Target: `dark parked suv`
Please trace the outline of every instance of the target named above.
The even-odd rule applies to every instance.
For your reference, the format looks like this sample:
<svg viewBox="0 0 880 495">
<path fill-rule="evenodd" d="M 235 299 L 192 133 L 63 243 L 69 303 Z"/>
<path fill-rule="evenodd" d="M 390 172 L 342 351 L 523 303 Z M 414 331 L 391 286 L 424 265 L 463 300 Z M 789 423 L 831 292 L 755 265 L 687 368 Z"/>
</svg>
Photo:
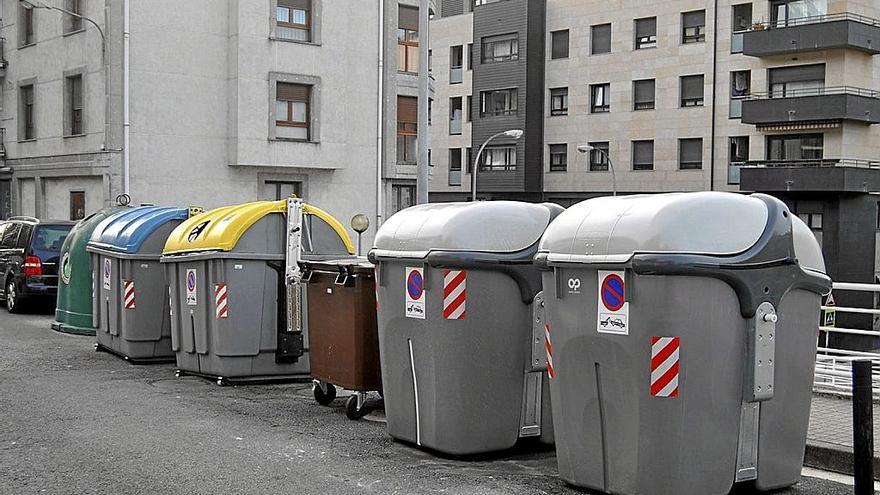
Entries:
<svg viewBox="0 0 880 495">
<path fill-rule="evenodd" d="M 75 222 L 64 221 L 42 220 L 29 217 L 13 217 L 6 221 L 0 222 L 0 275 L 2 275 L 2 297 L 5 301 L 8 311 L 14 313 L 19 311 L 24 301 L 32 299 L 42 299 L 53 304 L 57 293 L 59 256 L 62 245 Z"/>
</svg>

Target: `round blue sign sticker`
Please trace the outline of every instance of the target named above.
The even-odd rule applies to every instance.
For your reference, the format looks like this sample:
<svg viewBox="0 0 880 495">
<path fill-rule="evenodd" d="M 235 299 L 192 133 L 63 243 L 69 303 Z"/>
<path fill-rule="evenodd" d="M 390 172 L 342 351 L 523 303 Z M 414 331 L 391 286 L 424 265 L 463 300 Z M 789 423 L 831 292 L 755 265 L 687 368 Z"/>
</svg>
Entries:
<svg viewBox="0 0 880 495">
<path fill-rule="evenodd" d="M 625 303 L 625 288 L 624 283 L 620 276 L 614 274 L 610 274 L 603 280 L 601 288 L 601 296 L 602 302 L 606 309 L 613 312 L 621 310 Z"/>
<path fill-rule="evenodd" d="M 424 291 L 424 281 L 422 275 L 417 271 L 411 271 L 407 279 L 407 290 L 410 297 L 414 300 L 418 300 L 422 298 Z"/>
</svg>

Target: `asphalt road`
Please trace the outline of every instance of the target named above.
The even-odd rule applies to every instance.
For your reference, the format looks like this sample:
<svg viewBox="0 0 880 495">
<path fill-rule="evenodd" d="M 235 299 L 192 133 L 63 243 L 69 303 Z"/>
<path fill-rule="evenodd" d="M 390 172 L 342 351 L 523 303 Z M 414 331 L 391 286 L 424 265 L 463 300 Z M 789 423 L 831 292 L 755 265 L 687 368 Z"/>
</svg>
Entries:
<svg viewBox="0 0 880 495">
<path fill-rule="evenodd" d="M 173 365 L 133 366 L 115 357 L 92 350 L 93 338 L 60 334 L 49 330 L 49 315 L 10 315 L 0 312 L 0 494 L 223 494 L 227 493 L 320 494 L 374 493 L 515 494 L 555 494 L 578 493 L 557 479 L 553 450 L 524 449 L 494 458 L 467 462 L 439 458 L 391 440 L 380 421 L 348 421 L 340 399 L 330 409 L 315 404 L 308 384 L 223 387 L 192 377 L 174 378 Z M 814 478 L 808 478 L 785 494 L 851 494 L 852 487 Z"/>
</svg>

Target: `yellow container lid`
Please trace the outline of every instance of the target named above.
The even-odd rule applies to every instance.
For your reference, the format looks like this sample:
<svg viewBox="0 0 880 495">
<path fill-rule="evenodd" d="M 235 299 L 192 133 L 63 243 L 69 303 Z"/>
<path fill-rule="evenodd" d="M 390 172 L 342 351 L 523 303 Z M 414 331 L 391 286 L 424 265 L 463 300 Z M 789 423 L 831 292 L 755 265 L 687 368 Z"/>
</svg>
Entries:
<svg viewBox="0 0 880 495">
<path fill-rule="evenodd" d="M 163 255 L 208 251 L 231 251 L 250 228 L 265 216 L 275 213 L 284 215 L 287 210 L 287 199 L 277 201 L 260 201 L 218 208 L 189 218 L 174 229 L 166 241 L 163 251 Z M 303 204 L 303 215 L 313 215 L 328 224 L 336 233 L 350 254 L 354 254 L 354 245 L 342 224 L 330 214 L 312 205 Z"/>
</svg>

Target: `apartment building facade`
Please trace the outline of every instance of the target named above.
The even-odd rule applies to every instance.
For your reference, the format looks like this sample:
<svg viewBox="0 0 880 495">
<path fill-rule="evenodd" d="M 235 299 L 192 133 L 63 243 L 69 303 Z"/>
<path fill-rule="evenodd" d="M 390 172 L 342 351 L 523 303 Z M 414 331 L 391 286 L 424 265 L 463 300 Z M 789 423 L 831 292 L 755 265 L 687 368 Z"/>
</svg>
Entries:
<svg viewBox="0 0 880 495">
<path fill-rule="evenodd" d="M 398 152 L 412 156 L 418 129 L 407 128 L 409 142 L 401 144 L 397 127 L 398 100 L 417 97 L 419 0 L 259 0 L 134 2 L 129 0 L 2 0 L 2 36 L 6 39 L 2 113 L 6 159 L 0 177 L 9 195 L 5 213 L 76 219 L 112 202 L 119 193 L 128 192 L 134 202 L 212 207 L 239 202 L 288 197 L 292 192 L 336 214 L 344 223 L 358 212 L 371 216 L 374 229 L 384 217 L 411 201 L 401 190 L 415 183 L 415 160 L 397 159 Z M 96 22 L 96 26 L 51 7 L 72 11 Z"/>
</svg>

